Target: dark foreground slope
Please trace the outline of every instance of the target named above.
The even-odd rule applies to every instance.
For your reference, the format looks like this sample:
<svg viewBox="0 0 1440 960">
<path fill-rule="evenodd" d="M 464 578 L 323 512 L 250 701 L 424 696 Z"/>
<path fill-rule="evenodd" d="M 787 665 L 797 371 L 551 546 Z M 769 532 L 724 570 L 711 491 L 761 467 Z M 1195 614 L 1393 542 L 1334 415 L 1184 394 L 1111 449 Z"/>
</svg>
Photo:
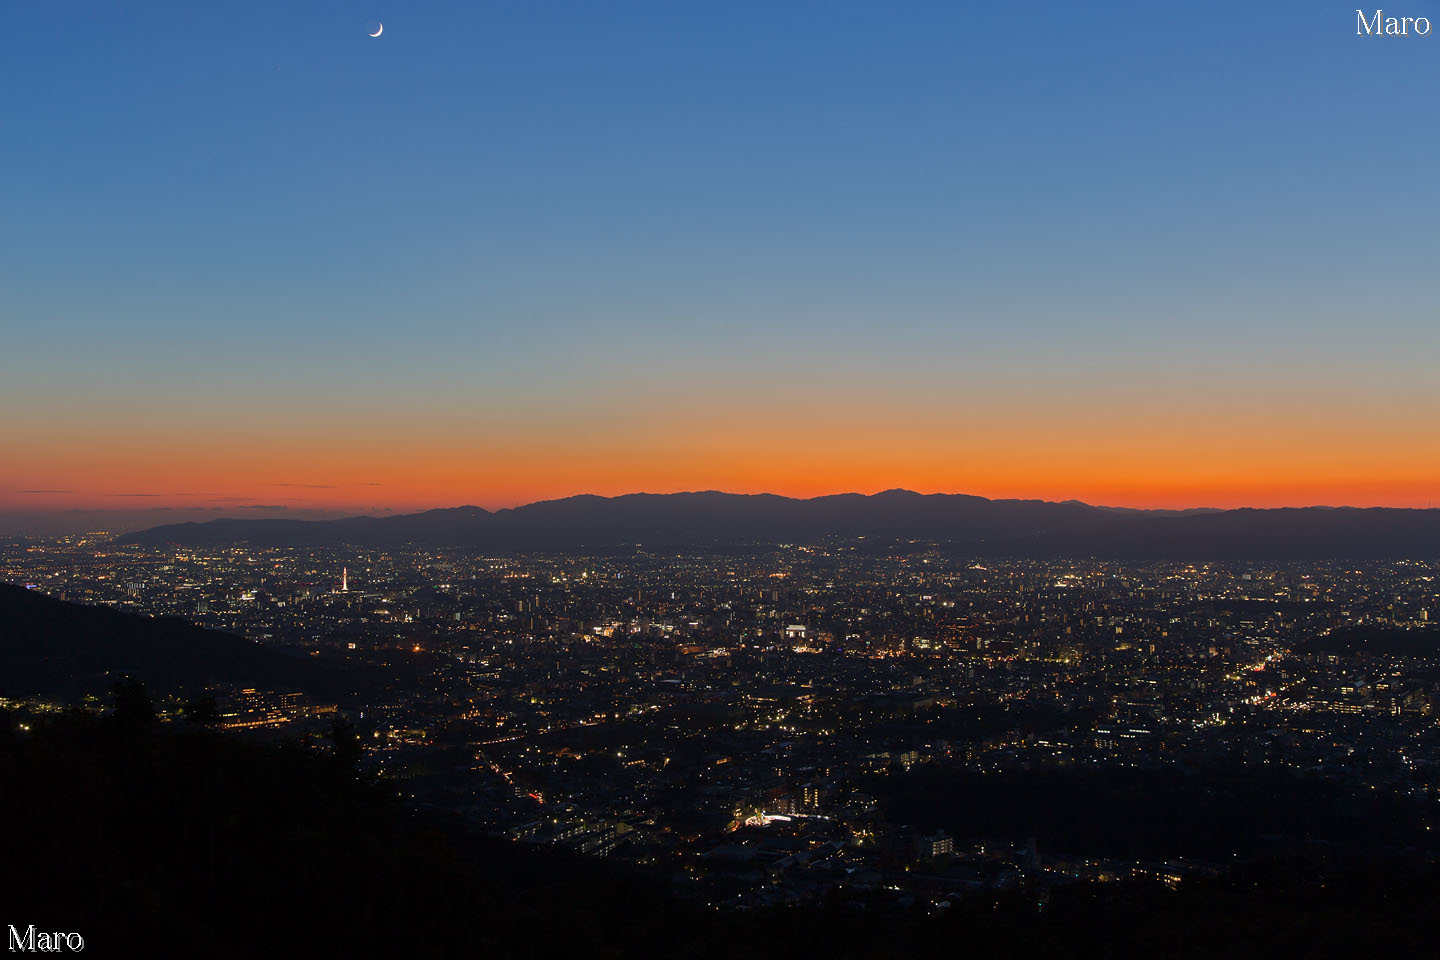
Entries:
<svg viewBox="0 0 1440 960">
<path fill-rule="evenodd" d="M 321 696 L 341 697 L 355 679 L 308 661 L 273 651 L 240 636 L 199 628 L 177 618 L 153 618 L 105 608 L 68 603 L 12 585 L 0 584 L 0 695 L 19 696 L 45 695 L 68 696 L 107 690 L 116 677 L 125 672 L 144 677 L 153 689 L 169 692 L 199 688 L 218 680 L 236 685 L 301 690 Z"/>
<path fill-rule="evenodd" d="M 1430 910 L 1440 889 L 1435 872 L 1394 866 L 1321 875 L 1308 863 L 1250 867 L 1171 891 L 1126 883 L 1062 888 L 1041 908 L 1032 892 L 959 906 L 940 918 L 840 897 L 820 906 L 744 914 L 717 914 L 674 899 L 660 881 L 611 865 L 468 835 L 455 825 L 411 814 L 329 754 L 294 744 L 255 745 L 203 730 L 71 715 L 24 734 L 0 716 L 0 822 L 6 823 L 7 894 L 0 923 L 81 933 L 89 956 L 544 957 L 792 958 L 798 955 L 892 958 L 956 953 L 980 957 L 1204 957 L 1345 956 L 1384 943 L 1386 951 L 1428 956 Z"/>
<path fill-rule="evenodd" d="M 674 955 L 672 937 L 687 930 L 670 901 L 626 875 L 595 862 L 548 857 L 511 845 L 460 836 L 411 818 L 383 792 L 362 782 L 335 757 L 297 744 L 256 745 L 208 731 L 79 716 L 61 719 L 25 738 L 9 733 L 0 749 L 0 817 L 7 825 L 5 923 L 81 933 L 92 956 L 285 957 L 561 956 L 620 956 L 612 947 L 621 942 L 645 956 Z M 648 949 L 634 923 L 669 932 Z M 591 940 L 613 950 L 585 949 Z"/>
<path fill-rule="evenodd" d="M 224 519 L 164 526 L 123 536 L 121 543 L 211 546 L 238 542 L 277 547 L 333 545 L 463 547 L 492 552 L 603 551 L 638 545 L 656 549 L 724 544 L 814 542 L 830 538 L 938 542 L 970 554 L 1005 556 L 1092 556 L 1118 559 L 1259 560 L 1434 558 L 1440 555 L 1440 510 L 1321 508 L 1174 512 L 1105 509 L 1076 502 L 1001 500 L 894 490 L 870 496 L 851 494 L 806 499 L 707 492 L 613 497 L 579 496 L 493 512 L 472 506 L 385 518 L 359 517 L 330 521 Z"/>
</svg>

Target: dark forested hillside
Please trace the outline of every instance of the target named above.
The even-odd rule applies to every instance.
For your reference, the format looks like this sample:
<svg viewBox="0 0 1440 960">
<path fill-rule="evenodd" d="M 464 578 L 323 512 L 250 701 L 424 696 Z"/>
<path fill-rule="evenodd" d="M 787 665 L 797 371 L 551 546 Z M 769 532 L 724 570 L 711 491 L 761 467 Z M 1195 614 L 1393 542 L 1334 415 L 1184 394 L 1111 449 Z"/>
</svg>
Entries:
<svg viewBox="0 0 1440 960">
<path fill-rule="evenodd" d="M 106 608 L 67 603 L 21 587 L 0 584 L 0 696 L 45 695 L 69 696 L 107 690 L 114 679 L 124 672 L 141 676 L 158 692 L 201 687 L 212 681 L 301 690 L 331 697 L 340 697 L 356 678 L 267 648 L 239 636 L 200 628 L 177 618 L 153 618 Z"/>
<path fill-rule="evenodd" d="M 799 955 L 893 958 L 957 951 L 980 957 L 1260 957 L 1339 954 L 1382 942 L 1406 953 L 1428 949 L 1430 909 L 1440 891 L 1435 872 L 1394 865 L 1329 872 L 1310 862 L 1274 862 L 1237 868 L 1216 879 L 1188 881 L 1178 893 L 1139 884 L 1084 884 L 1058 889 L 1043 905 L 1026 889 L 992 900 L 965 901 L 939 917 L 842 895 L 815 907 L 719 914 L 674 898 L 664 880 L 610 865 L 471 835 L 459 824 L 409 813 L 382 789 L 365 782 L 335 754 L 297 744 L 256 745 L 204 730 L 134 717 L 58 716 L 24 733 L 0 715 L 0 818 L 8 824 L 6 922 L 83 934 L 88 955 L 165 957 L 382 956 L 790 958 Z"/>
</svg>

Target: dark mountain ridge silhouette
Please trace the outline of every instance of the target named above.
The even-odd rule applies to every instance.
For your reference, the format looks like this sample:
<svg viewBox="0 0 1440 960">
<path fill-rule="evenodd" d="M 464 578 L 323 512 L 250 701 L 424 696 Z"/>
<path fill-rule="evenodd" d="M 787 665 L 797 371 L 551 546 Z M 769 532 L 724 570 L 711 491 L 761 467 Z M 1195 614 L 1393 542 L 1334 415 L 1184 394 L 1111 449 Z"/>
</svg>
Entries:
<svg viewBox="0 0 1440 960">
<path fill-rule="evenodd" d="M 162 526 L 122 536 L 119 543 L 201 546 L 246 542 L 260 546 L 319 546 L 328 545 L 466 547 L 497 552 L 606 550 L 639 544 L 652 549 L 724 544 L 810 542 L 829 538 L 935 542 L 980 555 L 1109 557 L 1119 559 L 1364 559 L 1440 557 L 1440 510 L 1325 507 L 1184 511 L 1115 509 L 1072 501 L 992 500 L 977 496 L 892 490 L 872 495 L 840 494 L 806 499 L 709 491 L 671 494 L 583 495 L 494 511 L 468 506 L 381 518 L 365 516 L 326 521 L 224 519 Z"/>
<path fill-rule="evenodd" d="M 22 587 L 0 583 L 0 695 L 72 695 L 106 690 L 123 672 L 142 677 L 156 692 L 198 691 L 211 681 L 301 691 L 334 697 L 344 687 L 341 676 L 312 662 L 281 653 L 239 636 L 200 628 L 175 617 L 154 618 L 107 608 L 65 602 Z"/>
</svg>

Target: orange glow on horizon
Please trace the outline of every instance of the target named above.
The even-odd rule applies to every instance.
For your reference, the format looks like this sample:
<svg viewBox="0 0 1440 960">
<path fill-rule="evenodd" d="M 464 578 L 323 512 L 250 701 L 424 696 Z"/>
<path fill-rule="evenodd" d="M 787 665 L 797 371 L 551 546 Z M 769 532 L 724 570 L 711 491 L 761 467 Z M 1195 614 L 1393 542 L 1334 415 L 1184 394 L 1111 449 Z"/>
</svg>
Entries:
<svg viewBox="0 0 1440 960">
<path fill-rule="evenodd" d="M 1440 503 L 1440 446 L 1419 441 L 1434 432 L 1430 404 L 1380 410 L 1357 403 L 1323 405 L 1312 395 L 1284 402 L 1263 396 L 1154 392 L 1137 401 L 1130 390 L 1074 403 L 1055 393 L 887 398 L 842 390 L 829 395 L 704 392 L 698 389 L 653 398 L 605 395 L 591 404 L 511 406 L 505 416 L 482 404 L 456 404 L 442 415 L 425 408 L 347 406 L 344 417 L 264 415 L 251 422 L 227 422 L 202 410 L 116 410 L 26 433 L 25 423 L 11 429 L 0 473 L 0 509 L 11 511 L 86 509 L 202 508 L 218 515 L 253 516 L 299 510 L 387 513 L 471 504 L 494 510 L 580 494 L 613 495 L 708 490 L 806 497 L 897 488 L 1004 498 L 1082 501 L 1097 505 L 1144 508 L 1331 506 L 1427 507 Z"/>
<path fill-rule="evenodd" d="M 1267 475 L 1202 475 L 1181 466 L 1143 476 L 1076 469 L 1067 474 L 1041 477 L 1021 472 L 969 468 L 893 470 L 883 463 L 871 468 L 772 469 L 773 463 L 687 463 L 683 470 L 626 473 L 615 465 L 587 470 L 562 461 L 526 470 L 498 470 L 440 464 L 377 482 L 237 481 L 175 471 L 162 478 L 138 472 L 106 487 L 126 486 L 151 489 L 115 492 L 82 484 L 29 489 L 0 497 L 0 509 L 17 511 L 186 509 L 207 508 L 220 516 L 271 515 L 288 510 L 325 510 L 359 514 L 404 513 L 469 504 L 495 510 L 583 494 L 611 497 L 634 493 L 673 493 L 705 490 L 806 498 L 846 493 L 871 494 L 898 488 L 924 493 L 966 494 L 994 499 L 1077 500 L 1094 505 L 1154 509 L 1327 506 L 1434 507 L 1440 479 L 1419 477 L 1389 481 L 1359 476 L 1322 482 L 1278 470 Z M 181 475 L 199 489 L 176 489 Z"/>
</svg>

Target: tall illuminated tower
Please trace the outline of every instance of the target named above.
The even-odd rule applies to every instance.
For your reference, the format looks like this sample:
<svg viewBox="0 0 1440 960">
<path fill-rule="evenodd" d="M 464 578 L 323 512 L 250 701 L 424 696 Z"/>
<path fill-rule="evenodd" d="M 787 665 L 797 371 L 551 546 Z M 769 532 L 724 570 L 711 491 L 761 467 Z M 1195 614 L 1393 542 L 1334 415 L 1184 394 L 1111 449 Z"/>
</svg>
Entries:
<svg viewBox="0 0 1440 960">
<path fill-rule="evenodd" d="M 348 593 L 348 566 L 342 566 L 342 582 L 341 593 Z"/>
</svg>

